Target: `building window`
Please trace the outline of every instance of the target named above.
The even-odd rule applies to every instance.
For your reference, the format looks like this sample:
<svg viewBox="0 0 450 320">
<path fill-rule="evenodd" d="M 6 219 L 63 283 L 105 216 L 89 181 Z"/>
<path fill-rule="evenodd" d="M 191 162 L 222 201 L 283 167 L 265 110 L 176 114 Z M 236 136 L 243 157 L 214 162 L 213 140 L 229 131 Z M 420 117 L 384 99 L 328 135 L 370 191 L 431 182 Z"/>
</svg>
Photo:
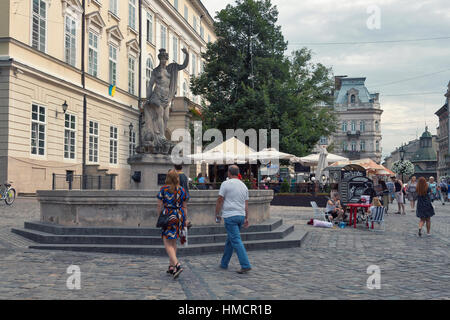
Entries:
<svg viewBox="0 0 450 320">
<path fill-rule="evenodd" d="M 345 120 L 342 124 L 342 130 L 343 132 L 347 132 L 347 127 L 348 129 L 347 124 L 347 123 Z"/>
<path fill-rule="evenodd" d="M 115 85 L 116 85 L 117 77 L 117 49 L 114 45 L 110 44 L 109 47 L 109 80 L 110 84 Z"/>
<path fill-rule="evenodd" d="M 45 156 L 45 138 L 46 116 L 46 111 L 45 107 L 34 104 L 32 106 L 31 136 L 31 154 L 36 155 Z"/>
<path fill-rule="evenodd" d="M 376 141 L 376 152 L 379 152 L 380 150 L 380 145 L 379 141 Z"/>
<path fill-rule="evenodd" d="M 360 142 L 360 151 L 365 151 L 365 142 L 366 141 L 362 140 Z"/>
<path fill-rule="evenodd" d="M 193 27 L 196 32 L 197 32 L 197 17 L 195 16 L 193 16 Z"/>
<path fill-rule="evenodd" d="M 131 133 L 130 131 L 129 142 L 129 157 L 131 157 L 135 155 L 136 153 L 135 149 L 136 147 L 136 133 L 137 132 L 133 131 Z"/>
<path fill-rule="evenodd" d="M 188 87 L 186 81 L 184 81 L 183 86 L 183 95 L 184 97 L 188 97 Z"/>
<path fill-rule="evenodd" d="M 161 47 L 162 49 L 166 49 L 166 42 L 167 32 L 167 28 L 165 26 L 161 25 Z"/>
<path fill-rule="evenodd" d="M 133 57 L 129 57 L 128 60 L 128 89 L 129 93 L 134 94 L 135 94 L 135 58 Z"/>
<path fill-rule="evenodd" d="M 351 121 L 351 130 L 352 132 L 356 131 L 356 121 Z"/>
<path fill-rule="evenodd" d="M 88 63 L 88 73 L 93 76 L 97 77 L 98 71 L 98 36 L 90 30 L 89 35 L 89 42 Z"/>
<path fill-rule="evenodd" d="M 110 164 L 117 164 L 117 160 L 118 138 L 118 131 L 117 127 L 111 126 L 110 127 Z"/>
<path fill-rule="evenodd" d="M 65 116 L 65 121 L 64 144 L 64 158 L 67 159 L 75 159 L 75 155 L 76 135 L 76 119 L 75 115 L 71 115 L 66 113 Z"/>
<path fill-rule="evenodd" d="M 98 151 L 99 147 L 98 145 L 99 141 L 99 137 L 98 122 L 90 121 L 89 122 L 89 161 L 93 163 L 98 163 Z"/>
<path fill-rule="evenodd" d="M 356 96 L 355 95 L 351 95 L 351 102 L 352 104 L 356 103 Z"/>
<path fill-rule="evenodd" d="M 115 15 L 118 16 L 118 0 L 110 0 L 110 6 L 109 10 Z"/>
<path fill-rule="evenodd" d="M 153 43 L 153 16 L 149 13 L 147 13 L 147 40 L 149 43 Z"/>
<path fill-rule="evenodd" d="M 174 36 L 173 35 L 173 40 L 172 38 L 173 44 L 173 60 L 174 62 L 178 62 L 178 38 Z"/>
<path fill-rule="evenodd" d="M 326 137 L 321 137 L 320 140 L 319 144 L 322 145 L 327 145 L 328 143 L 328 138 Z"/>
<path fill-rule="evenodd" d="M 345 152 L 348 150 L 347 145 L 346 141 L 345 143 L 344 141 L 342 144 L 342 150 Z"/>
<path fill-rule="evenodd" d="M 188 20 L 188 8 L 185 4 L 184 9 L 184 16 L 185 20 L 189 21 Z"/>
<path fill-rule="evenodd" d="M 208 33 L 208 43 L 212 42 L 211 41 L 211 37 Z"/>
<path fill-rule="evenodd" d="M 133 29 L 134 31 L 136 28 L 136 0 L 129 0 L 129 27 Z"/>
<path fill-rule="evenodd" d="M 204 40 L 204 27 L 202 26 L 200 26 L 200 35 L 203 40 Z"/>
<path fill-rule="evenodd" d="M 47 20 L 46 22 L 47 14 L 47 5 L 45 1 L 41 0 L 33 0 L 33 5 L 32 38 L 32 47 L 45 53 L 46 41 L 46 32 Z"/>
<path fill-rule="evenodd" d="M 375 121 L 375 130 L 378 131 L 379 131 L 380 127 L 379 126 L 379 122 L 377 121 Z"/>
<path fill-rule="evenodd" d="M 174 0 L 174 6 L 177 11 L 178 11 L 178 0 Z"/>
<path fill-rule="evenodd" d="M 148 88 L 150 81 L 151 77 L 151 73 L 152 73 L 154 67 L 153 62 L 153 61 L 152 57 L 148 57 L 146 63 L 146 87 Z"/>
<path fill-rule="evenodd" d="M 74 19 L 72 17 L 66 16 L 65 19 L 65 62 L 73 66 L 75 66 L 76 60 L 76 23 Z"/>
<path fill-rule="evenodd" d="M 193 52 L 192 55 L 192 64 L 191 62 L 192 67 L 191 74 L 194 76 L 196 76 L 197 65 L 196 62 L 196 56 Z"/>
<path fill-rule="evenodd" d="M 365 121 L 361 121 L 360 124 L 360 130 L 361 132 L 365 132 Z"/>
<path fill-rule="evenodd" d="M 357 151 L 356 148 L 356 143 L 357 142 L 353 141 L 351 143 L 351 151 Z"/>
</svg>

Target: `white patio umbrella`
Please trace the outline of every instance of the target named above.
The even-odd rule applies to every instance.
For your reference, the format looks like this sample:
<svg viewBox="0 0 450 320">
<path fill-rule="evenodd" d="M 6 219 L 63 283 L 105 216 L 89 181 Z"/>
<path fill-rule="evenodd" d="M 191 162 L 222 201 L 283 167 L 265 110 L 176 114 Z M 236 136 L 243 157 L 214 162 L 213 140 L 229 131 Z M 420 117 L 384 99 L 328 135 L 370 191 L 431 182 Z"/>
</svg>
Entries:
<svg viewBox="0 0 450 320">
<path fill-rule="evenodd" d="M 254 152 L 249 154 L 250 159 L 255 160 L 265 161 L 282 160 L 289 160 L 296 156 L 294 156 L 294 155 L 281 152 L 274 148 L 267 148 L 258 152 Z"/>
<path fill-rule="evenodd" d="M 315 173 L 315 175 L 316 179 L 320 179 L 323 169 L 325 169 L 327 166 L 327 159 L 328 153 L 326 149 L 324 148 L 322 148 L 320 154 L 319 153 L 319 158 Z"/>
<path fill-rule="evenodd" d="M 318 154 L 313 154 L 303 157 L 297 158 L 293 158 L 290 162 L 299 162 L 303 164 L 303 165 L 316 166 L 319 164 L 320 153 L 316 153 Z M 326 159 L 327 165 L 334 163 L 338 161 L 349 161 L 349 159 L 341 156 L 329 153 L 328 152 Z"/>
</svg>

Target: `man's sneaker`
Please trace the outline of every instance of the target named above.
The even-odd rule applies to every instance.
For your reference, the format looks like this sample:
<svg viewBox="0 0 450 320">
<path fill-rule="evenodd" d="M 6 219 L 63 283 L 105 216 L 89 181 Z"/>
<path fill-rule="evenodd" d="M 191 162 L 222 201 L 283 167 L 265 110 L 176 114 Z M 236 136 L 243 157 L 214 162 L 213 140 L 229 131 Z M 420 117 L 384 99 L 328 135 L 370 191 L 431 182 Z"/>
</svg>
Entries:
<svg viewBox="0 0 450 320">
<path fill-rule="evenodd" d="M 241 270 L 237 271 L 237 273 L 242 274 L 244 274 L 250 271 L 252 269 L 250 268 L 242 268 Z"/>
</svg>

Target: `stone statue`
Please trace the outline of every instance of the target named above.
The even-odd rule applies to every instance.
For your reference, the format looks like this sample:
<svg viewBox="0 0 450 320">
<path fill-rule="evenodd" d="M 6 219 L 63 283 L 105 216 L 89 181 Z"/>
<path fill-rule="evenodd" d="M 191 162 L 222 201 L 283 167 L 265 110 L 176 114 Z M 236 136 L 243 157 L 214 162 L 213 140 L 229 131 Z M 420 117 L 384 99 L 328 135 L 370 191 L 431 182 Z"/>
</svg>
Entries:
<svg viewBox="0 0 450 320">
<path fill-rule="evenodd" d="M 183 48 L 182 50 L 185 55 L 184 63 L 182 65 L 175 63 L 168 64 L 169 56 L 165 49 L 161 49 L 158 57 L 160 64 L 152 71 L 150 81 L 147 90 L 147 100 L 143 107 L 143 123 L 142 138 L 143 150 L 141 149 L 144 153 L 163 154 L 169 154 L 175 145 L 165 137 L 169 116 L 171 103 L 177 91 L 178 76 L 178 72 L 186 68 L 189 62 L 189 57 L 187 49 Z"/>
</svg>

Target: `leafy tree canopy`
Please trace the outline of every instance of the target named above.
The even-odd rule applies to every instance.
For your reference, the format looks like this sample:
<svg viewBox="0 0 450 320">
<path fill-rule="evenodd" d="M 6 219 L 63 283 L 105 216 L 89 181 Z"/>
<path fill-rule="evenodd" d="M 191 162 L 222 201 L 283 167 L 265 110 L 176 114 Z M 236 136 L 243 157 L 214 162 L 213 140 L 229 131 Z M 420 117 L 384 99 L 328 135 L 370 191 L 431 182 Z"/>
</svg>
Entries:
<svg viewBox="0 0 450 320">
<path fill-rule="evenodd" d="M 333 81 L 330 69 L 319 63 L 312 63 L 312 52 L 306 48 L 293 52 L 289 58 L 285 56 L 287 45 L 281 32 L 281 27 L 277 25 L 278 13 L 277 8 L 271 4 L 270 0 L 237 0 L 234 6 L 229 5 L 217 14 L 215 24 L 216 42 L 208 44 L 207 52 L 202 55 L 205 60 L 204 73 L 191 79 L 191 89 L 194 94 L 203 96 L 209 104 L 204 111 L 204 129 L 216 128 L 225 132 L 226 129 L 280 129 L 280 150 L 300 156 L 310 151 L 322 136 L 329 136 L 336 128 L 336 121 L 331 108 L 318 106 L 332 104 Z"/>
</svg>

